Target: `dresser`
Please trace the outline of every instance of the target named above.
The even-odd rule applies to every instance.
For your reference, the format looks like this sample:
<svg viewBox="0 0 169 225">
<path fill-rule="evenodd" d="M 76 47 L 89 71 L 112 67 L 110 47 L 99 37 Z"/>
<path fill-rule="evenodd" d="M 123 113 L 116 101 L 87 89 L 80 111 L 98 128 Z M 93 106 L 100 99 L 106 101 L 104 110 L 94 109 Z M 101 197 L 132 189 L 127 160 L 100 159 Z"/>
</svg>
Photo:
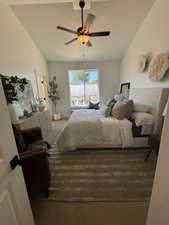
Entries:
<svg viewBox="0 0 169 225">
<path fill-rule="evenodd" d="M 30 117 L 26 119 L 21 119 L 15 122 L 14 124 L 16 125 L 22 130 L 28 129 L 36 127 L 40 127 L 42 132 L 43 139 L 47 141 L 51 144 L 52 144 L 52 139 L 53 135 L 52 124 L 50 117 L 50 111 L 47 109 L 46 108 L 43 112 L 39 112 L 35 113 Z"/>
</svg>

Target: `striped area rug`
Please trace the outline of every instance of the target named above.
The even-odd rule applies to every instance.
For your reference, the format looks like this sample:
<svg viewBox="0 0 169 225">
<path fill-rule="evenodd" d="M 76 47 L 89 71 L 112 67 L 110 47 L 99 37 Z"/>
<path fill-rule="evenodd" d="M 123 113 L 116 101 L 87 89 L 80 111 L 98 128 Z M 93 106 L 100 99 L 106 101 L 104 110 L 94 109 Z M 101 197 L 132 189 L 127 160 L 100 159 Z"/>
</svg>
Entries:
<svg viewBox="0 0 169 225">
<path fill-rule="evenodd" d="M 129 202 L 136 201 L 138 202 L 149 201 L 150 198 L 155 171 L 156 161 L 155 157 L 151 157 L 148 162 L 144 163 L 144 158 L 147 150 L 125 150 L 121 151 L 95 150 L 86 150 L 60 155 L 54 148 L 50 152 L 50 156 L 49 160 L 51 176 L 50 199 L 58 201 L 69 202 L 121 202 Z"/>
</svg>

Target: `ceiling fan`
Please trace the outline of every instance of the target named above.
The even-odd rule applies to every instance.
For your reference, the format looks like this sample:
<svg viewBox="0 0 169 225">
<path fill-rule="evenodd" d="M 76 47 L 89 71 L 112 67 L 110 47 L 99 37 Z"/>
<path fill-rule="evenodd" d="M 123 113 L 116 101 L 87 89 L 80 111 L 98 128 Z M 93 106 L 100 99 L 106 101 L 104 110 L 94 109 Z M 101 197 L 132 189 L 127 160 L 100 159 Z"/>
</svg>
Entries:
<svg viewBox="0 0 169 225">
<path fill-rule="evenodd" d="M 93 22 L 95 18 L 95 15 L 91 14 L 88 14 L 86 21 L 86 22 L 84 25 L 83 10 L 85 6 L 85 2 L 84 0 L 80 0 L 79 5 L 81 9 L 81 19 L 82 23 L 81 27 L 78 28 L 77 31 L 71 30 L 71 29 L 60 26 L 57 26 L 57 29 L 71 33 L 75 34 L 78 36 L 65 43 L 65 45 L 68 45 L 77 40 L 82 44 L 86 44 L 87 47 L 92 47 L 92 44 L 90 40 L 90 37 L 95 37 L 108 36 L 110 35 L 110 31 L 98 32 L 91 33 L 90 34 L 89 29 Z"/>
</svg>

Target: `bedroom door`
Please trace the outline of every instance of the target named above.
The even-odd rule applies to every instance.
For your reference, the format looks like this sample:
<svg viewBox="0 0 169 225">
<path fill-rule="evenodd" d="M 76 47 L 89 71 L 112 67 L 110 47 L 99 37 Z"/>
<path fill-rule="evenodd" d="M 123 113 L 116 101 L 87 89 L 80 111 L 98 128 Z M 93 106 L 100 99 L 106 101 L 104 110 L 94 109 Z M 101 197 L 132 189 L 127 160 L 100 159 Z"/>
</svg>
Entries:
<svg viewBox="0 0 169 225">
<path fill-rule="evenodd" d="M 21 167 L 17 166 L 12 168 L 10 163 L 13 158 L 18 155 L 16 146 L 13 134 L 10 120 L 6 102 L 3 90 L 1 80 L 0 83 L 0 225 L 34 225 L 34 221 L 29 201 L 23 176 Z"/>
</svg>

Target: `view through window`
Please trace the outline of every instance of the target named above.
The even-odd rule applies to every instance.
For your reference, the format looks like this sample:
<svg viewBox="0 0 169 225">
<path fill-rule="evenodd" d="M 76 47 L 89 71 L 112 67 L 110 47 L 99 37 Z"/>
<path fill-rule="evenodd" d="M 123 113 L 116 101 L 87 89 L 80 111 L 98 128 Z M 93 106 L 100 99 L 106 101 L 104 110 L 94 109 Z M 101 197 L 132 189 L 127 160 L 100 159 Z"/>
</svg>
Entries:
<svg viewBox="0 0 169 225">
<path fill-rule="evenodd" d="M 89 105 L 89 101 L 91 101 L 93 103 L 97 103 L 99 100 L 99 82 L 98 71 L 96 70 L 72 70 L 74 71 L 69 71 L 68 75 L 69 75 L 70 94 L 71 102 L 71 107 L 84 107 Z"/>
</svg>

